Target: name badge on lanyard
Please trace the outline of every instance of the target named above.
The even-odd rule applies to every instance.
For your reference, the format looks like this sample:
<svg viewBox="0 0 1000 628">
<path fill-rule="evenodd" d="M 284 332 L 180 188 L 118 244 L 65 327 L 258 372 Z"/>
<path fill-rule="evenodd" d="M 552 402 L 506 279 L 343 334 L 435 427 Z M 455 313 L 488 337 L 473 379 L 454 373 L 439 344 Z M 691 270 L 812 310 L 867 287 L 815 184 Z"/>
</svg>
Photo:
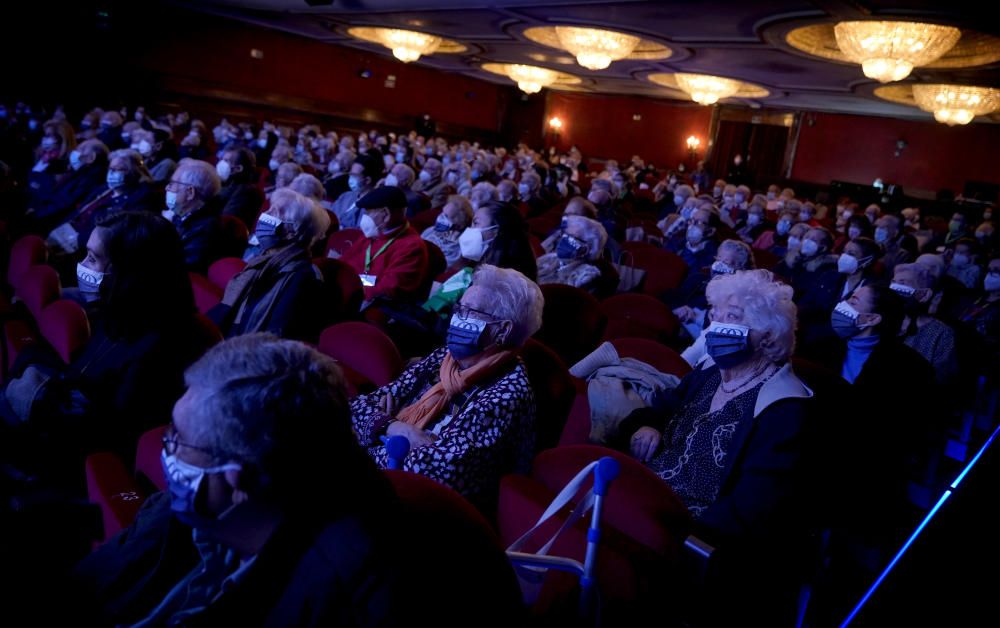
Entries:
<svg viewBox="0 0 1000 628">
<path fill-rule="evenodd" d="M 366 274 L 359 274 L 363 287 L 374 287 L 377 279 L 376 275 Z"/>
</svg>

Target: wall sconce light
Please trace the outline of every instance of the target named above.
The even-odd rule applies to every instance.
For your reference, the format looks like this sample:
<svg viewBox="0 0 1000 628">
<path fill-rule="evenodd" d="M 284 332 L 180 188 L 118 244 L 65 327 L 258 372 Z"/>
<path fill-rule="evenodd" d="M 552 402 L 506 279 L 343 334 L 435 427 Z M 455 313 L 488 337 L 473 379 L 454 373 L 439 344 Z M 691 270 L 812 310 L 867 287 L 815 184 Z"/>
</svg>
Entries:
<svg viewBox="0 0 1000 628">
<path fill-rule="evenodd" d="M 548 122 L 549 126 L 553 131 L 557 132 L 562 129 L 563 123 L 559 117 L 554 116 Z"/>
<path fill-rule="evenodd" d="M 901 156 L 902 151 L 907 147 L 907 143 L 904 139 L 899 139 L 896 143 L 896 150 L 894 154 L 897 157 Z"/>
<path fill-rule="evenodd" d="M 692 153 L 696 152 L 701 143 L 700 139 L 692 135 L 687 138 L 686 143 L 687 147 Z"/>
</svg>

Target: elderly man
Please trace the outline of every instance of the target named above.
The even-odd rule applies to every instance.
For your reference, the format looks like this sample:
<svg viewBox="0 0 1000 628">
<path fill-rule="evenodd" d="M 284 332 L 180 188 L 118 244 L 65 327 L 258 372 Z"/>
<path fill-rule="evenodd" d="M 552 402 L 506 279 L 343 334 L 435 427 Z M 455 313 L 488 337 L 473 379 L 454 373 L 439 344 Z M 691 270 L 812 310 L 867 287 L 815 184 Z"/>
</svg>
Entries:
<svg viewBox="0 0 1000 628">
<path fill-rule="evenodd" d="M 169 488 L 148 498 L 133 525 L 85 559 L 75 570 L 73 587 L 82 603 L 71 605 L 77 621 L 105 625 L 247 624 L 274 625 L 397 625 L 412 619 L 415 608 L 401 599 L 414 584 L 400 574 L 407 561 L 406 545 L 391 524 L 402 516 L 390 485 L 361 449 L 352 434 L 344 375 L 334 360 L 300 343 L 258 333 L 227 341 L 212 349 L 185 374 L 187 391 L 174 407 L 173 419 L 164 436 L 161 458 Z"/>
<path fill-rule="evenodd" d="M 430 207 L 435 208 L 444 206 L 450 196 L 456 193 L 456 188 L 447 181 L 442 180 L 443 168 L 442 162 L 435 158 L 429 158 L 425 162 L 417 180 L 413 185 L 413 190 L 424 194 L 430 198 Z"/>
<path fill-rule="evenodd" d="M 334 202 L 343 194 L 349 191 L 349 180 L 351 167 L 354 160 L 354 154 L 348 151 L 340 151 L 329 163 L 327 169 L 327 173 L 324 183 L 327 198 Z"/>
<path fill-rule="evenodd" d="M 608 238 L 604 227 L 596 220 L 582 216 L 570 215 L 565 217 L 566 226 L 556 246 L 555 252 L 545 254 L 538 258 L 538 283 L 560 283 L 574 286 L 592 292 L 600 298 L 614 294 L 618 281 L 617 275 L 610 266 L 602 264 L 603 251 Z"/>
<path fill-rule="evenodd" d="M 204 274 L 210 264 L 221 256 L 220 246 L 222 242 L 221 205 L 216 198 L 221 188 L 221 183 L 215 169 L 207 162 L 185 158 L 178 166 L 166 187 L 166 202 L 167 210 L 163 215 L 171 220 L 181 237 L 184 250 L 185 262 L 189 270 Z"/>
<path fill-rule="evenodd" d="M 365 156 L 359 156 L 351 166 L 348 179 L 349 191 L 342 194 L 333 204 L 333 211 L 337 217 L 342 229 L 353 228 L 358 228 L 362 215 L 361 209 L 357 204 L 358 200 L 373 190 L 376 182 L 380 179 L 384 170 L 384 164 L 380 158 L 369 158 Z"/>
<path fill-rule="evenodd" d="M 264 201 L 264 195 L 256 185 L 258 177 L 254 153 L 250 149 L 242 147 L 227 148 L 216 165 L 217 172 L 222 183 L 222 187 L 219 196 L 222 207 L 222 214 L 237 217 L 249 228 L 253 228 Z"/>
<path fill-rule="evenodd" d="M 713 208 L 702 206 L 693 211 L 687 223 L 683 245 L 676 251 L 688 266 L 689 272 L 697 272 L 713 263 L 718 249 L 717 235 L 721 222 L 719 215 Z"/>
<path fill-rule="evenodd" d="M 418 233 L 410 226 L 405 217 L 406 198 L 402 191 L 393 186 L 383 186 L 374 190 L 358 200 L 357 205 L 362 215 L 358 223 L 365 236 L 353 244 L 343 255 L 342 260 L 355 269 L 362 281 L 366 305 L 377 299 L 392 301 L 413 302 L 427 295 L 421 294 L 428 269 L 428 256 L 426 246 Z"/>
<path fill-rule="evenodd" d="M 55 186 L 50 195 L 34 194 L 29 198 L 30 206 L 25 212 L 32 231 L 47 232 L 63 221 L 68 214 L 76 209 L 79 205 L 96 196 L 106 189 L 106 173 L 108 165 L 109 149 L 97 139 L 83 141 L 69 154 L 70 173 Z"/>
<path fill-rule="evenodd" d="M 795 291 L 795 301 L 799 308 L 800 340 L 804 346 L 829 339 L 832 332 L 829 321 L 830 313 L 841 298 L 842 282 L 838 268 L 838 256 L 831 253 L 833 242 L 832 234 L 824 228 L 809 228 L 802 238 L 800 247 L 796 250 L 790 247 L 785 259 L 776 266 L 775 273 L 787 279 Z M 801 228 L 804 222 L 795 226 Z"/>
<path fill-rule="evenodd" d="M 415 178 L 415 172 L 410 166 L 403 163 L 398 163 L 393 166 L 384 180 L 384 185 L 398 187 L 404 194 L 407 201 L 406 213 L 407 217 L 411 217 L 420 212 L 430 208 L 430 201 L 425 195 L 412 189 Z"/>
<path fill-rule="evenodd" d="M 899 217 L 891 214 L 884 214 L 876 221 L 874 239 L 882 248 L 883 254 L 879 260 L 883 266 L 886 274 L 891 274 L 897 265 L 913 261 L 917 255 L 917 244 L 915 238 L 911 235 L 903 232 Z"/>
</svg>

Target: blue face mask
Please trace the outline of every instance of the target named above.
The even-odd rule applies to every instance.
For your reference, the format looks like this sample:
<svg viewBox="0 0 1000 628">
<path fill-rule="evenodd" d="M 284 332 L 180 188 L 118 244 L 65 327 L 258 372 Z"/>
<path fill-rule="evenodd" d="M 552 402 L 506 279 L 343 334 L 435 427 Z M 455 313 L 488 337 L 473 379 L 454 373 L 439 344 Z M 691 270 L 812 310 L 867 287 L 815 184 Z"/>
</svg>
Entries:
<svg viewBox="0 0 1000 628">
<path fill-rule="evenodd" d="M 257 239 L 262 251 L 266 251 L 283 243 L 286 238 L 285 230 L 281 220 L 265 213 L 260 215 L 254 234 Z"/>
<path fill-rule="evenodd" d="M 440 232 L 446 232 L 452 229 L 453 225 L 450 219 L 442 214 L 437 217 L 434 227 L 435 231 Z"/>
<path fill-rule="evenodd" d="M 473 318 L 462 319 L 457 314 L 452 316 L 446 338 L 447 347 L 453 358 L 458 359 L 464 359 L 480 353 L 482 336 L 489 322 Z"/>
<path fill-rule="evenodd" d="M 206 475 L 241 470 L 241 465 L 233 463 L 205 468 L 196 466 L 178 459 L 176 455 L 168 455 L 164 449 L 161 453 L 161 464 L 167 483 L 167 489 L 171 502 L 171 510 L 181 516 L 186 522 L 197 521 L 202 518 L 197 512 L 195 503 L 200 485 Z"/>
<path fill-rule="evenodd" d="M 752 356 L 754 351 L 749 341 L 750 328 L 740 324 L 726 324 L 713 321 L 706 330 L 705 334 L 706 346 L 708 354 L 719 367 L 723 369 L 732 368 L 744 362 Z"/>
<path fill-rule="evenodd" d="M 857 324 L 858 319 L 860 315 L 858 311 L 848 303 L 845 300 L 836 305 L 831 314 L 831 327 L 838 337 L 844 339 L 848 339 L 854 337 L 862 331 Z"/>
<path fill-rule="evenodd" d="M 586 255 L 587 251 L 587 245 L 581 242 L 572 236 L 564 235 L 558 242 L 556 250 L 557 258 L 565 260 L 569 260 L 578 259 Z"/>
</svg>

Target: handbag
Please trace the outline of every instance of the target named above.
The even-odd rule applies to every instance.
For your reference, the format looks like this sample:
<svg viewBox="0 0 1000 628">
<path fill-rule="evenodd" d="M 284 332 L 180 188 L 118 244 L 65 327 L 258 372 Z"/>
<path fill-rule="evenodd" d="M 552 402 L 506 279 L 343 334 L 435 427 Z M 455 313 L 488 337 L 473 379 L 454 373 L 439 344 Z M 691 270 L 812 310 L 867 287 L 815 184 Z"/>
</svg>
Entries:
<svg viewBox="0 0 1000 628">
<path fill-rule="evenodd" d="M 645 270 L 634 266 L 634 258 L 629 251 L 623 251 L 619 256 L 617 263 L 612 263 L 618 274 L 619 280 L 617 292 L 629 292 L 638 288 L 641 284 L 646 274 Z M 632 260 L 632 264 L 626 264 L 622 262 L 627 254 Z"/>
</svg>

